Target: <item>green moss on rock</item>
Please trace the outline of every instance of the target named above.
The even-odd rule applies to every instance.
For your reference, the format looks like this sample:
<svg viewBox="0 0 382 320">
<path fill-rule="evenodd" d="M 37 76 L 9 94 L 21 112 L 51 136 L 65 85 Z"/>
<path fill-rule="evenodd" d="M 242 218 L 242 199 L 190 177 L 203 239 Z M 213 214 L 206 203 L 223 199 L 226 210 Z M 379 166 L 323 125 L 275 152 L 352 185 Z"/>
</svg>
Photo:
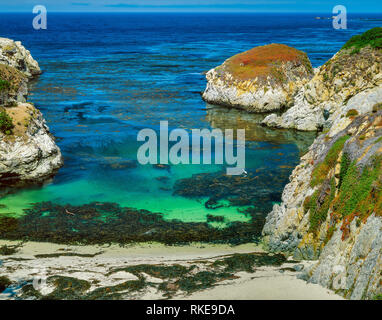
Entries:
<svg viewBox="0 0 382 320">
<path fill-rule="evenodd" d="M 350 137 L 349 135 L 345 135 L 335 141 L 332 146 L 329 150 L 323 162 L 322 162 L 316 166 L 312 173 L 311 185 L 312 187 L 316 186 L 324 181 L 328 173 L 335 165 L 337 161 L 339 155 L 343 148 L 345 143 Z"/>
<path fill-rule="evenodd" d="M 353 109 L 351 109 L 347 112 L 346 117 L 351 117 L 358 116 L 358 114 L 359 114 L 357 110 Z"/>
<path fill-rule="evenodd" d="M 0 132 L 2 132 L 4 134 L 8 135 L 12 134 L 12 130 L 14 127 L 13 121 L 11 117 L 7 114 L 7 112 L 3 110 L 4 111 L 0 111 Z"/>
<path fill-rule="evenodd" d="M 367 46 L 369 46 L 373 48 L 380 49 L 382 48 L 382 27 L 377 27 L 372 29 L 371 29 L 360 35 L 356 35 L 352 37 L 349 41 L 348 40 L 342 48 L 343 49 L 352 49 L 352 54 L 357 53 L 363 48 Z"/>
</svg>

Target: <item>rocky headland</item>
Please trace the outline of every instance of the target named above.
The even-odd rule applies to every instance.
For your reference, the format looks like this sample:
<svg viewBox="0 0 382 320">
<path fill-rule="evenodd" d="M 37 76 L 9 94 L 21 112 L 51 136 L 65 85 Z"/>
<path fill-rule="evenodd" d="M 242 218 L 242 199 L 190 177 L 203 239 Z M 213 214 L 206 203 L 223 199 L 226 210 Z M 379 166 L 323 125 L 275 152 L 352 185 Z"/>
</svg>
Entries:
<svg viewBox="0 0 382 320">
<path fill-rule="evenodd" d="M 320 68 L 313 79 L 302 88 L 300 104 L 297 104 L 280 117 L 283 126 L 306 129 L 323 129 L 290 177 L 290 182 L 284 189 L 281 204 L 276 204 L 267 218 L 263 233 L 271 251 L 282 251 L 292 253 L 296 259 L 318 259 L 318 262 L 305 272 L 304 276 L 307 280 L 332 289 L 349 299 L 372 299 L 381 295 L 382 253 L 381 185 L 382 117 L 382 75 L 381 71 L 382 43 L 382 28 L 376 28 L 350 39 L 336 55 Z"/>
<path fill-rule="evenodd" d="M 349 299 L 373 299 L 382 297 L 382 173 L 381 168 L 382 154 L 382 28 L 374 28 L 349 40 L 337 54 L 322 66 L 315 70 L 315 75 L 291 86 L 296 87 L 290 107 L 281 114 L 269 114 L 263 121 L 264 125 L 279 128 L 288 128 L 306 131 L 316 131 L 320 133 L 291 175 L 289 183 L 285 186 L 280 204 L 275 204 L 272 211 L 268 214 L 263 231 L 264 243 L 271 252 L 283 252 L 298 260 L 316 260 L 302 275 L 305 280 L 322 285 Z M 211 75 L 207 74 L 208 84 L 205 93 L 211 90 Z M 217 104 L 220 99 L 214 99 Z"/>
<path fill-rule="evenodd" d="M 61 153 L 52 136 L 40 111 L 31 103 L 27 103 L 28 89 L 28 80 L 42 73 L 36 60 L 34 60 L 29 51 L 24 48 L 20 42 L 0 37 L 0 184 L 3 193 L 9 187 L 20 186 L 42 182 L 53 175 L 63 164 Z"/>
<path fill-rule="evenodd" d="M 249 112 L 267 112 L 279 110 L 292 106 L 294 102 L 294 98 L 299 88 L 313 76 L 313 69 L 307 55 L 303 52 L 282 44 L 272 44 L 264 46 L 256 47 L 248 51 L 236 55 L 228 59 L 221 65 L 207 72 L 206 77 L 208 82 L 205 90 L 202 96 L 205 101 L 210 103 L 243 109 Z"/>
<path fill-rule="evenodd" d="M 351 39 L 329 60 L 323 65 L 317 69 L 314 77 L 300 88 L 295 98 L 294 105 L 281 115 L 271 114 L 264 119 L 263 124 L 273 127 L 280 128 L 289 128 L 306 131 L 313 131 L 330 128 L 333 124 L 334 120 L 338 118 L 338 114 L 348 107 L 355 99 L 364 100 L 364 95 L 367 90 L 376 88 L 382 86 L 382 65 L 381 38 L 382 28 L 375 28 L 366 32 L 362 35 L 356 36 Z M 369 95 L 369 104 L 378 102 L 379 98 L 373 95 Z M 371 108 L 362 108 L 362 112 L 368 112 Z"/>
</svg>

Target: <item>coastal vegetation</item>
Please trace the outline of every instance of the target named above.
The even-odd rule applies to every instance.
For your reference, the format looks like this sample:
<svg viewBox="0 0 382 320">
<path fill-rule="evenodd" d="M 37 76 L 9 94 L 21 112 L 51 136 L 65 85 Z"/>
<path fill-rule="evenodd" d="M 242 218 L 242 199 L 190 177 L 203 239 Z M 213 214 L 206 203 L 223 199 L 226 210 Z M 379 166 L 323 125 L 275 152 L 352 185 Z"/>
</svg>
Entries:
<svg viewBox="0 0 382 320">
<path fill-rule="evenodd" d="M 225 63 L 225 70 L 232 74 L 236 78 L 242 80 L 255 79 L 256 77 L 265 79 L 271 73 L 280 83 L 285 82 L 286 78 L 281 68 L 281 62 L 290 62 L 296 64 L 303 64 L 309 72 L 313 71 L 310 61 L 305 53 L 294 48 L 281 44 L 271 44 L 269 45 L 256 47 L 252 49 L 229 58 Z M 220 70 L 221 66 L 216 69 Z"/>
<path fill-rule="evenodd" d="M 4 134 L 8 135 L 12 134 L 12 130 L 14 127 L 14 125 L 12 119 L 7 113 L 5 110 L 0 110 L 0 132 L 2 132 Z"/>
<path fill-rule="evenodd" d="M 350 137 L 349 135 L 344 135 L 333 143 L 332 147 L 329 150 L 324 160 L 320 164 L 316 166 L 312 173 L 312 176 L 310 184 L 313 187 L 323 182 L 327 175 L 330 169 L 332 169 L 336 163 L 339 154 L 342 150 L 345 143 Z"/>
<path fill-rule="evenodd" d="M 0 78 L 0 92 L 4 91 L 9 90 L 10 86 L 10 85 L 9 81 L 5 80 Z"/>
<path fill-rule="evenodd" d="M 353 158 L 344 148 L 345 143 L 350 139 L 350 135 L 342 135 L 333 142 L 326 155 L 323 161 L 317 164 L 312 172 L 310 185 L 317 188 L 312 195 L 305 198 L 304 203 L 304 213 L 309 212 L 310 232 L 317 233 L 322 223 L 326 221 L 329 211 L 331 221 L 326 241 L 329 240 L 338 222 L 341 222 L 342 238 L 346 239 L 350 231 L 350 224 L 357 216 L 358 220 L 357 224 L 364 223 L 371 214 L 378 216 L 382 216 L 382 187 L 381 183 L 382 171 L 381 167 L 382 161 L 382 156 L 378 153 L 372 156 L 371 160 L 367 164 L 359 165 L 358 160 Z M 378 118 L 374 118 L 376 123 L 369 124 L 365 131 L 358 132 L 357 136 L 352 139 L 361 143 L 365 143 L 367 132 L 374 130 L 374 126 L 379 126 Z M 335 166 L 340 166 L 338 175 L 335 175 Z M 374 139 L 374 144 L 379 143 L 381 139 Z"/>
<path fill-rule="evenodd" d="M 346 117 L 353 117 L 358 115 L 359 114 L 358 111 L 354 109 L 351 109 L 347 112 Z"/>
<path fill-rule="evenodd" d="M 378 49 L 382 49 L 382 27 L 377 27 L 367 31 L 360 35 L 356 35 L 346 42 L 342 49 L 352 49 L 351 54 L 359 53 L 361 49 L 367 46 L 370 46 L 371 48 Z"/>
</svg>

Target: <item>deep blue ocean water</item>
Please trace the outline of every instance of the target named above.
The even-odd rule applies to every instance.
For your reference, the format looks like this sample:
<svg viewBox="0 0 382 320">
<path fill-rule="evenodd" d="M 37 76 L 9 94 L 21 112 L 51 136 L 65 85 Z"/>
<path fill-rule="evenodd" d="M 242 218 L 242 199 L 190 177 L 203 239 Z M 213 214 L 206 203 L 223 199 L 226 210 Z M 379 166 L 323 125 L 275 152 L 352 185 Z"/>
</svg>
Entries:
<svg viewBox="0 0 382 320">
<path fill-rule="evenodd" d="M 20 40 L 38 62 L 44 73 L 31 84 L 29 99 L 41 110 L 64 155 L 65 165 L 54 179 L 43 186 L 16 192 L 0 199 L 0 213 L 18 215 L 32 203 L 43 201 L 77 205 L 93 202 L 115 202 L 121 205 L 163 213 L 168 218 L 176 218 L 186 221 L 206 221 L 206 214 L 224 215 L 227 221 L 244 221 L 249 219 L 234 207 L 228 205 L 212 210 L 205 207 L 205 198 L 192 199 L 175 195 L 172 188 L 176 181 L 203 172 L 218 172 L 224 168 L 220 165 L 173 165 L 168 171 L 149 166 L 133 166 L 137 149 L 136 135 L 140 129 L 148 127 L 157 130 L 160 120 L 168 120 L 171 128 L 247 128 L 246 169 L 251 172 L 261 171 L 262 179 L 269 180 L 269 186 L 260 191 L 273 195 L 267 201 L 259 200 L 251 204 L 261 213 L 266 214 L 274 202 L 279 201 L 283 185 L 302 153 L 312 140 L 312 135 L 265 129 L 258 126 L 259 116 L 207 105 L 201 100 L 200 92 L 206 87 L 204 72 L 220 64 L 228 57 L 256 46 L 271 43 L 283 43 L 307 52 L 314 67 L 321 65 L 336 53 L 351 36 L 381 25 L 381 15 L 366 14 L 349 16 L 348 30 L 334 30 L 330 19 L 314 19 L 324 14 L 127 14 L 68 14 L 48 13 L 48 29 L 37 31 L 32 28 L 33 14 L 2 14 L 0 16 L 0 36 Z M 282 184 L 274 182 L 282 179 Z"/>
</svg>

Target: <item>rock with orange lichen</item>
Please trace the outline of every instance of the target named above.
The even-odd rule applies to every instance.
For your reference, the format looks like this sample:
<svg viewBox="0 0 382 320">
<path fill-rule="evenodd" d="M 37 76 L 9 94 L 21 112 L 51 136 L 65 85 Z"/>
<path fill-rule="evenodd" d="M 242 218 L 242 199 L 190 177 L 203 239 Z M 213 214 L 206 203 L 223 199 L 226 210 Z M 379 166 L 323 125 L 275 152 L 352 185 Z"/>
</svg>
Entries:
<svg viewBox="0 0 382 320">
<path fill-rule="evenodd" d="M 266 112 L 278 110 L 293 105 L 294 97 L 298 91 L 313 75 L 313 70 L 306 53 L 282 44 L 272 44 L 258 47 L 236 55 L 228 59 L 221 65 L 207 72 L 206 77 L 208 82 L 205 90 L 202 96 L 204 100 L 210 103 L 243 109 L 249 112 Z"/>
</svg>

